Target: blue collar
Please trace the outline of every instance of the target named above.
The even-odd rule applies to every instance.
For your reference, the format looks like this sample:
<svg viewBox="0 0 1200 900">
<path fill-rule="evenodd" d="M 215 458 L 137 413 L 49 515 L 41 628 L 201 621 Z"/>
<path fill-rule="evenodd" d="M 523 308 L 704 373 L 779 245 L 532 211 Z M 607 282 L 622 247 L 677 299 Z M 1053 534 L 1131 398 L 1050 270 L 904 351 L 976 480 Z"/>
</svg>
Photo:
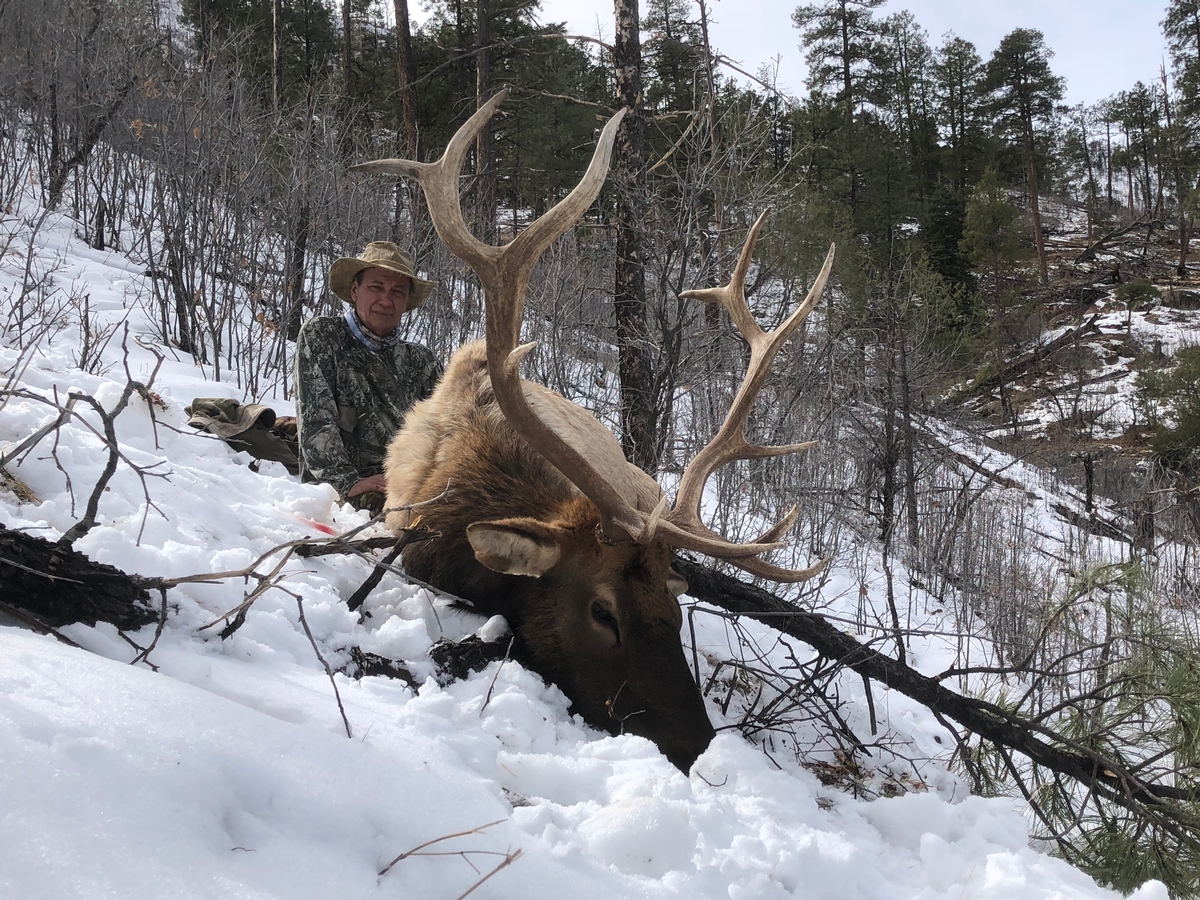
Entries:
<svg viewBox="0 0 1200 900">
<path fill-rule="evenodd" d="M 357 340 L 369 349 L 378 352 L 392 347 L 400 342 L 399 329 L 395 329 L 391 335 L 381 338 L 367 331 L 359 320 L 352 306 L 347 306 L 344 313 L 345 320 L 352 333 Z"/>
</svg>

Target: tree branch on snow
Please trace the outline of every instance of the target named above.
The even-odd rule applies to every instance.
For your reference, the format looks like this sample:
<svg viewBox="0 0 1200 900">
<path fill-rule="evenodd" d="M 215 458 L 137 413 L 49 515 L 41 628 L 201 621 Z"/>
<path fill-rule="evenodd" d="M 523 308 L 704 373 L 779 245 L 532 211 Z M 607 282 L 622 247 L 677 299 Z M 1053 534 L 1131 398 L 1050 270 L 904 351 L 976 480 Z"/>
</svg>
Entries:
<svg viewBox="0 0 1200 900">
<path fill-rule="evenodd" d="M 689 594 L 729 611 L 745 614 L 804 641 L 820 653 L 923 704 L 995 746 L 1017 752 L 1039 766 L 1070 779 L 1119 806 L 1164 820 L 1173 827 L 1200 835 L 1200 820 L 1174 804 L 1196 802 L 1198 798 L 1194 790 L 1142 780 L 1119 758 L 1068 739 L 1064 734 L 1026 719 L 992 703 L 958 694 L 943 686 L 938 679 L 926 676 L 871 648 L 833 627 L 820 615 L 804 612 L 770 593 L 682 557 L 676 565 L 689 584 Z"/>
<path fill-rule="evenodd" d="M 46 404 L 57 410 L 59 415 L 0 458 L 0 468 L 31 450 L 50 433 L 56 434 L 71 419 L 76 420 L 100 439 L 108 450 L 108 460 L 89 498 L 83 517 L 62 535 L 59 542 L 68 547 L 90 531 L 97 522 L 99 502 L 117 468 L 118 461 L 123 461 L 137 474 L 141 482 L 145 504 L 137 541 L 140 545 L 150 508 L 166 517 L 151 499 L 146 480 L 147 476 L 167 479 L 168 473 L 150 471 L 166 462 L 160 461 L 149 466 L 138 466 L 122 451 L 115 432 L 115 421 L 127 407 L 134 393 L 142 397 L 154 423 L 154 397 L 150 389 L 163 361 L 161 354 L 148 382 L 144 384 L 132 378 L 128 364 L 128 325 L 122 344 L 127 382 L 118 401 L 109 413 L 93 396 L 77 392 L 71 392 L 66 403 L 22 388 L 8 388 L 0 391 L 5 398 L 16 397 Z M 87 404 L 100 417 L 102 433 L 75 408 L 78 403 Z"/>
<path fill-rule="evenodd" d="M 467 830 L 446 835 L 432 839 L 400 854 L 379 871 L 378 877 L 383 878 L 397 863 L 414 856 L 438 856 L 455 855 L 462 856 L 465 860 L 467 854 L 499 855 L 510 856 L 494 851 L 446 851 L 428 852 L 427 848 L 442 842 L 471 835 L 481 835 L 489 828 L 507 821 L 507 819 L 501 819 Z M 471 890 L 478 886 L 479 881 Z M 465 895 L 460 895 L 459 900 Z"/>
<path fill-rule="evenodd" d="M 322 665 L 331 684 L 348 739 L 353 737 L 350 725 L 340 695 L 333 672 L 324 657 L 321 653 L 315 638 L 307 622 L 304 612 L 302 596 L 298 593 L 280 588 L 296 599 L 300 622 L 319 661 Z"/>
</svg>

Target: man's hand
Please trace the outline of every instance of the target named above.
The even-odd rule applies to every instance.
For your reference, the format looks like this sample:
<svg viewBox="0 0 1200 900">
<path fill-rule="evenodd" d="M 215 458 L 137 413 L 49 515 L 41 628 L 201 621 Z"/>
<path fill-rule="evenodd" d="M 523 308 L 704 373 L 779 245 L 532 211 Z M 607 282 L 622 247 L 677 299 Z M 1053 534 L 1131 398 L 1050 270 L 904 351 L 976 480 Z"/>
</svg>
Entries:
<svg viewBox="0 0 1200 900">
<path fill-rule="evenodd" d="M 349 489 L 346 494 L 347 499 L 353 498 L 368 491 L 374 491 L 386 494 L 387 490 L 386 479 L 383 474 L 377 474 L 360 480 Z"/>
</svg>

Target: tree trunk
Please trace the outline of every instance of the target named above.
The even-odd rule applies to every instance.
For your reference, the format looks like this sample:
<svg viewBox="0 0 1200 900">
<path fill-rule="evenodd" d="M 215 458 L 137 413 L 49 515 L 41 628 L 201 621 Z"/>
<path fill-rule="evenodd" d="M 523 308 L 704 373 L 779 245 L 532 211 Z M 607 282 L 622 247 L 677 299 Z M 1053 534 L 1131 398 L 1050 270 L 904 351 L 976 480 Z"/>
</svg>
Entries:
<svg viewBox="0 0 1200 900">
<path fill-rule="evenodd" d="M 297 338 L 303 319 L 304 279 L 307 245 L 310 234 L 310 208 L 308 202 L 304 200 L 300 209 L 293 241 L 287 246 L 285 262 L 285 299 L 284 314 L 287 338 L 294 342 Z M 299 189 L 304 190 L 307 186 L 302 184 Z"/>
<path fill-rule="evenodd" d="M 342 7 L 342 20 L 343 32 L 342 39 L 343 98 L 347 111 L 353 99 L 354 93 L 352 62 L 351 0 L 343 0 Z"/>
<path fill-rule="evenodd" d="M 654 376 L 646 297 L 644 251 L 645 196 L 647 175 L 644 154 L 644 121 L 641 115 L 641 69 L 640 14 L 638 0 L 615 0 L 615 27 L 614 56 L 617 104 L 629 110 L 617 134 L 612 178 L 617 190 L 615 282 L 614 295 L 621 389 L 622 445 L 627 459 L 652 474 L 657 468 L 656 439 L 657 423 L 653 390 Z"/>
<path fill-rule="evenodd" d="M 1180 253 L 1179 260 L 1176 271 L 1179 277 L 1185 277 L 1187 273 L 1187 260 L 1190 242 L 1193 223 L 1193 219 L 1181 210 L 1180 215 Z"/>
<path fill-rule="evenodd" d="M 915 458 L 916 432 L 913 420 L 913 409 L 912 386 L 908 368 L 907 343 L 907 336 L 901 328 L 898 338 L 898 355 L 903 441 L 902 445 L 905 474 L 905 496 L 909 545 L 914 552 L 918 549 L 920 541 L 919 516 L 916 488 L 917 483 Z"/>
<path fill-rule="evenodd" d="M 825 658 L 836 661 L 911 698 L 998 746 L 1011 748 L 1038 765 L 1110 794 L 1111 801 L 1129 809 L 1140 803 L 1157 809 L 1160 798 L 1195 802 L 1196 796 L 1191 787 L 1147 782 L 1127 773 L 1126 767 L 1115 758 L 1083 747 L 996 705 L 950 691 L 936 678 L 929 677 L 853 638 L 820 615 L 803 611 L 774 595 L 680 556 L 674 565 L 688 583 L 690 595 L 731 612 L 744 614 L 805 642 Z"/>
<path fill-rule="evenodd" d="M 400 146 L 400 157 L 417 160 L 417 136 L 419 108 L 415 84 L 417 76 L 412 46 L 411 28 L 407 0 L 395 0 L 394 5 L 396 19 L 397 47 L 397 93 Z"/>
<path fill-rule="evenodd" d="M 419 104 L 415 84 L 417 77 L 415 58 L 413 53 L 411 29 L 407 0 L 395 0 L 397 48 L 397 113 L 398 157 L 414 160 L 419 160 L 418 136 Z M 399 243 L 403 242 L 400 226 L 404 219 L 404 212 L 407 207 L 411 240 L 414 250 L 421 242 L 420 232 L 426 231 L 429 226 L 422 190 L 414 180 L 401 178 L 396 181 L 395 193 L 394 239 Z"/>
<path fill-rule="evenodd" d="M 41 624 L 56 627 L 79 621 L 93 626 L 97 621 L 109 622 L 122 629 L 135 629 L 157 619 L 149 594 L 136 576 L 130 576 L 110 566 L 95 562 L 70 547 L 0 525 L 0 600 L 9 611 L 23 610 L 33 615 Z"/>
<path fill-rule="evenodd" d="M 1038 180 L 1034 155 L 1035 151 L 1032 120 L 1026 118 L 1024 125 L 1024 140 L 1025 164 L 1032 221 L 1032 230 L 1038 257 L 1040 276 L 1043 285 L 1048 283 L 1048 264 L 1041 224 L 1039 197 Z"/>
<path fill-rule="evenodd" d="M 1106 165 L 1107 187 L 1107 206 L 1111 213 L 1114 205 L 1114 199 L 1112 167 L 1111 121 L 1106 120 Z"/>
<path fill-rule="evenodd" d="M 282 66 L 282 0 L 273 0 L 272 39 L 272 94 L 273 112 L 277 122 L 281 112 L 283 87 Z"/>
<path fill-rule="evenodd" d="M 840 28 L 842 44 L 842 54 L 843 100 L 846 134 L 846 146 L 849 181 L 849 202 L 852 215 L 857 210 L 857 199 L 855 151 L 856 147 L 854 121 L 854 103 L 848 30 L 849 26 L 845 0 L 840 0 Z"/>
<path fill-rule="evenodd" d="M 492 130 L 490 121 L 482 127 L 476 139 L 475 148 L 476 193 L 480 227 L 479 238 L 489 244 L 495 243 L 496 223 L 496 182 Z M 490 40 L 491 0 L 477 0 L 476 89 L 477 110 L 490 98 Z"/>
</svg>

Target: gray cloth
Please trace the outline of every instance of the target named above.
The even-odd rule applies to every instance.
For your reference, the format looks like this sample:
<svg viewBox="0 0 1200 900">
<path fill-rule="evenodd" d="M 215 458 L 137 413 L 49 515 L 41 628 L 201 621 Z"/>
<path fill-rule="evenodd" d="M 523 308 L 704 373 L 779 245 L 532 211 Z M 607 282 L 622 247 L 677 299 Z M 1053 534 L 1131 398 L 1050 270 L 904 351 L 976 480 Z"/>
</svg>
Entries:
<svg viewBox="0 0 1200 900">
<path fill-rule="evenodd" d="M 189 415 L 188 425 L 219 437 L 236 450 L 247 452 L 256 458 L 282 462 L 291 474 L 298 474 L 299 464 L 294 447 L 283 435 L 275 430 L 277 416 L 273 409 L 260 404 L 244 404 L 230 398 L 196 398 L 184 409 Z"/>
</svg>

